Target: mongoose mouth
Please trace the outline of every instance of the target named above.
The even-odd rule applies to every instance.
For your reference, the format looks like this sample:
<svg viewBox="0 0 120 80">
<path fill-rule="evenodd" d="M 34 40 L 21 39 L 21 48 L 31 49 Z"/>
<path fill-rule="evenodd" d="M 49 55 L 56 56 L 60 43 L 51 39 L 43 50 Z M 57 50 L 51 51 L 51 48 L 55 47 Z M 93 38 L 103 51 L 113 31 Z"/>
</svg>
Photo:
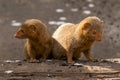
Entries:
<svg viewBox="0 0 120 80">
<path fill-rule="evenodd" d="M 102 40 L 102 36 L 98 35 L 96 35 L 95 38 L 96 41 L 101 41 Z"/>
<path fill-rule="evenodd" d="M 14 36 L 15 38 L 19 38 L 15 33 Z"/>
<path fill-rule="evenodd" d="M 98 41 L 101 41 L 103 39 L 100 38 L 98 38 L 94 40 Z"/>
<path fill-rule="evenodd" d="M 22 37 L 22 38 L 20 37 L 22 36 L 19 36 L 15 34 L 14 33 L 14 37 L 20 39 L 24 39 L 26 39 Z"/>
<path fill-rule="evenodd" d="M 102 40 L 98 40 L 96 41 L 100 41 Z"/>
</svg>

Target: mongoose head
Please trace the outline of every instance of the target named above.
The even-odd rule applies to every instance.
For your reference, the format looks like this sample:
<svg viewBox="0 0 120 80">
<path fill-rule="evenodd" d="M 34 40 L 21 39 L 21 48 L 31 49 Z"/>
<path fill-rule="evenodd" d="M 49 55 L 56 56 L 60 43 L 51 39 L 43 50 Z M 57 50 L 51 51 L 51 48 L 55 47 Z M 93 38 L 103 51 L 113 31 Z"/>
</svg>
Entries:
<svg viewBox="0 0 120 80">
<path fill-rule="evenodd" d="M 30 19 L 28 20 L 27 20 L 23 23 L 21 27 L 20 26 L 17 32 L 16 32 L 14 36 L 15 38 L 24 39 L 28 38 L 35 39 L 36 35 L 39 35 L 40 33 L 41 30 L 42 32 L 42 27 L 44 26 L 40 20 L 34 19 Z"/>
<path fill-rule="evenodd" d="M 83 35 L 87 36 L 92 39 L 97 41 L 101 41 L 102 40 L 103 30 L 103 21 L 101 20 L 97 17 L 96 17 L 92 16 L 94 17 L 89 17 L 85 18 L 82 22 L 82 27 Z"/>
</svg>

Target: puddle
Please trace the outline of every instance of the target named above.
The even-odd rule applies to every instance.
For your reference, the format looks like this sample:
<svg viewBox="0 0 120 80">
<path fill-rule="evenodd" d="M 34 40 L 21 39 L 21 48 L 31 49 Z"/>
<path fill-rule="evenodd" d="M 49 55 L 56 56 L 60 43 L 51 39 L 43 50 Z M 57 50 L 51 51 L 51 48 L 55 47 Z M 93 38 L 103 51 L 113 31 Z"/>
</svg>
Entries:
<svg viewBox="0 0 120 80">
<path fill-rule="evenodd" d="M 8 63 L 18 63 L 22 61 L 20 60 L 6 60 L 3 62 Z"/>
<path fill-rule="evenodd" d="M 59 20 L 64 20 L 62 21 L 66 20 L 66 17 L 60 17 Z"/>
<path fill-rule="evenodd" d="M 57 21 L 56 25 L 61 25 L 66 23 L 67 22 L 61 21 Z"/>
<path fill-rule="evenodd" d="M 88 2 L 93 2 L 93 0 L 85 0 Z"/>
<path fill-rule="evenodd" d="M 56 23 L 56 21 L 49 21 L 48 24 L 53 25 L 57 24 Z"/>
<path fill-rule="evenodd" d="M 73 12 L 77 12 L 78 10 L 78 8 L 72 8 L 71 11 Z"/>
<path fill-rule="evenodd" d="M 11 25 L 17 27 L 22 25 L 22 23 L 15 21 L 17 20 L 12 20 Z"/>
<path fill-rule="evenodd" d="M 56 9 L 57 14 L 58 13 L 61 13 L 65 11 L 62 9 Z"/>
<path fill-rule="evenodd" d="M 67 22 L 61 21 L 49 21 L 48 24 L 53 25 L 61 25 Z"/>
<path fill-rule="evenodd" d="M 89 10 L 84 10 L 83 13 L 87 15 L 91 14 L 91 11 Z"/>
<path fill-rule="evenodd" d="M 89 6 L 88 7 L 92 8 L 96 6 L 95 5 L 91 3 L 87 5 Z"/>
<path fill-rule="evenodd" d="M 14 61 L 10 60 L 7 60 L 3 62 L 7 63 L 14 63 Z"/>
</svg>

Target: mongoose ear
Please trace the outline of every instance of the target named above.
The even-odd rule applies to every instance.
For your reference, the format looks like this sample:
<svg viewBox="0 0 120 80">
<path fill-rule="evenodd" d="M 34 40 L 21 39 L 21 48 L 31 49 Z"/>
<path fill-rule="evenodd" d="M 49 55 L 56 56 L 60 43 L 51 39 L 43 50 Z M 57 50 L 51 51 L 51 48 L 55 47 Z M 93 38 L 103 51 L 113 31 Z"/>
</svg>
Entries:
<svg viewBox="0 0 120 80">
<path fill-rule="evenodd" d="M 81 29 L 85 30 L 89 28 L 91 24 L 89 23 L 84 23 L 83 26 L 83 28 Z"/>
<path fill-rule="evenodd" d="M 36 26 L 34 25 L 30 25 L 31 30 L 35 31 L 36 30 Z"/>
<path fill-rule="evenodd" d="M 103 23 L 105 22 L 101 20 L 101 23 Z"/>
</svg>

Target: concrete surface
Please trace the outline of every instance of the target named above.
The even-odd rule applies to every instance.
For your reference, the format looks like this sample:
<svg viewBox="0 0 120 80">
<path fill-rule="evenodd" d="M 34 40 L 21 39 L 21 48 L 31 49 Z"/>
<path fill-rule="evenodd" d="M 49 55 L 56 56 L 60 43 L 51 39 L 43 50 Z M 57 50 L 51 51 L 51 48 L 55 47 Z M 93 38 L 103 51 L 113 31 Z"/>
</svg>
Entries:
<svg viewBox="0 0 120 80">
<path fill-rule="evenodd" d="M 96 16 L 102 19 L 104 22 L 105 23 L 103 40 L 100 42 L 96 42 L 92 50 L 92 52 L 93 56 L 97 58 L 110 59 L 115 59 L 117 58 L 119 62 L 120 56 L 120 10 L 120 0 L 0 0 L 0 54 L 1 66 L 5 59 L 6 60 L 22 60 L 24 59 L 24 55 L 23 48 L 25 40 L 19 40 L 14 38 L 13 36 L 16 31 L 18 28 L 17 24 L 18 25 L 25 21 L 24 20 L 28 19 L 35 18 L 42 20 L 49 28 L 51 33 L 52 34 L 60 24 L 67 22 L 76 23 L 78 23 L 83 19 L 88 16 Z M 27 68 L 33 64 L 25 63 L 23 62 L 24 67 L 22 67 L 23 70 Z M 7 66 L 11 69 L 12 68 L 17 68 L 18 66 L 16 67 L 16 64 L 11 64 L 10 63 L 11 67 L 8 66 L 10 64 L 8 64 L 4 66 Z M 62 77 L 56 78 L 56 77 L 48 80 L 60 80 L 63 79 Z M 6 71 L 6 68 L 2 67 L 0 70 L 0 72 L 4 72 L 5 69 Z M 20 80 L 22 79 L 10 79 L 10 78 L 6 80 Z M 21 80 L 30 80 L 32 79 L 26 78 Z M 74 79 L 74 76 L 72 76 L 71 80 Z M 65 80 L 67 80 L 70 78 L 66 77 Z M 38 66 L 41 66 L 43 64 L 38 64 Z M 117 68 L 119 68 L 119 63 L 116 65 L 118 65 Z M 41 79 L 44 79 L 44 76 L 43 75 Z M 77 80 L 80 79 L 76 77 L 75 79 Z M 35 78 L 34 80 L 40 80 Z M 49 66 L 48 64 L 44 65 L 44 66 L 48 65 Z M 114 63 L 111 65 L 115 65 Z M 120 71 L 119 69 L 116 71 Z M 0 77 L 2 80 L 4 79 Z M 47 80 L 49 79 L 47 78 L 45 78 Z M 92 80 L 94 79 L 90 79 L 88 80 Z M 4 78 L 5 80 L 7 79 L 5 78 Z"/>
</svg>

